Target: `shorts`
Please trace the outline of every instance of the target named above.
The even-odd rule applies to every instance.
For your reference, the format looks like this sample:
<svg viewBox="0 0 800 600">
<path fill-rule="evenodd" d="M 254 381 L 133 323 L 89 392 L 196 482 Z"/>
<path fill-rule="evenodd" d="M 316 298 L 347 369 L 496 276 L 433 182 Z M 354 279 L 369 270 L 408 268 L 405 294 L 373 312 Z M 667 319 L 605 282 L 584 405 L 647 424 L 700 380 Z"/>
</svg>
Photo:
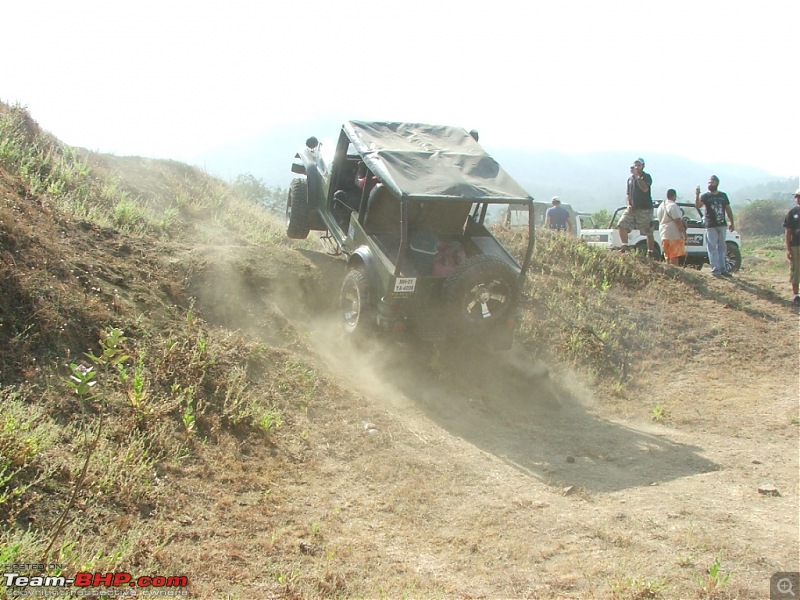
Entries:
<svg viewBox="0 0 800 600">
<path fill-rule="evenodd" d="M 653 219 L 653 209 L 634 209 L 624 214 L 618 225 L 619 228 L 625 229 L 629 232 L 635 229 L 639 230 L 642 235 L 647 235 L 652 232 L 651 223 Z"/>
<path fill-rule="evenodd" d="M 791 254 L 791 261 L 790 282 L 794 285 L 800 285 L 800 246 L 790 246 Z"/>
<path fill-rule="evenodd" d="M 686 249 L 684 239 L 671 240 L 667 239 L 662 239 L 662 251 L 666 259 L 669 259 L 681 257 L 686 255 Z"/>
</svg>

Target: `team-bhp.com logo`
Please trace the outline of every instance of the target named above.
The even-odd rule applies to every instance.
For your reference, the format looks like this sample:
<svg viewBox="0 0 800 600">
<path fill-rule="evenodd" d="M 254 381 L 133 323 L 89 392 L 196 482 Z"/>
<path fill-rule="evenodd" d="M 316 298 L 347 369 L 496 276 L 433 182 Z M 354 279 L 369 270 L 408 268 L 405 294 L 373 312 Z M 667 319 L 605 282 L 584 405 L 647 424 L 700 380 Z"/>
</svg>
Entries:
<svg viewBox="0 0 800 600">
<path fill-rule="evenodd" d="M 125 588 L 139 588 L 143 591 L 148 590 L 147 595 L 157 596 L 166 595 L 173 596 L 185 594 L 189 579 L 185 576 L 141 576 L 134 579 L 130 573 L 124 572 L 113 573 L 87 572 L 77 572 L 74 577 L 54 576 L 26 576 L 13 572 L 4 572 L 3 576 L 7 595 L 12 596 L 34 596 L 47 595 L 45 590 L 52 590 L 56 588 L 71 588 L 74 594 L 74 588 L 84 588 L 95 593 L 98 588 L 114 589 Z M 174 593 L 163 593 L 169 590 Z M 36 593 L 37 589 L 43 593 Z M 108 596 L 107 591 L 102 592 Z"/>
</svg>

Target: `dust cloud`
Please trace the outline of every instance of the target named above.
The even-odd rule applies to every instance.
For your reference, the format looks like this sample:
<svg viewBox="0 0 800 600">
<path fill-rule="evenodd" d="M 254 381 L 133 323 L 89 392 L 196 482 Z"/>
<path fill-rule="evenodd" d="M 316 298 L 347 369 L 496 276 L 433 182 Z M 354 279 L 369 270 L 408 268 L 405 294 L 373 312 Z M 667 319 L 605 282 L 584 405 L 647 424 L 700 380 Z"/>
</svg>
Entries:
<svg viewBox="0 0 800 600">
<path fill-rule="evenodd" d="M 366 398 L 375 411 L 360 417 L 368 425 L 382 409 L 401 419 L 411 430 L 433 436 L 455 436 L 552 486 L 574 485 L 590 491 L 613 491 L 715 470 L 717 466 L 698 454 L 696 448 L 671 441 L 663 435 L 599 417 L 591 412 L 591 393 L 565 365 L 547 365 L 533 358 L 521 345 L 507 352 L 491 352 L 479 343 L 426 344 L 410 336 L 380 335 L 358 344 L 351 343 L 339 326 L 338 297 L 346 265 L 342 258 L 289 247 L 278 253 L 271 249 L 269 255 L 253 247 L 197 248 L 191 257 L 195 268 L 189 286 L 205 316 L 230 329 L 237 329 L 266 344 L 292 348 L 321 365 L 320 370 L 346 392 L 340 401 L 358 397 Z"/>
</svg>

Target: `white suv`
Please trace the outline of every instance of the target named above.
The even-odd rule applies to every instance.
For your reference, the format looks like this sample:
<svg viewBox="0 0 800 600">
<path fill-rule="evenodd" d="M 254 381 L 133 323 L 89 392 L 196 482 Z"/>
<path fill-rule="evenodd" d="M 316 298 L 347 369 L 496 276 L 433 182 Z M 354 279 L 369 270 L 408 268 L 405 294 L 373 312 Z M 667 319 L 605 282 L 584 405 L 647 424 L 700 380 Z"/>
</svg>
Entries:
<svg viewBox="0 0 800 600">
<path fill-rule="evenodd" d="M 677 203 L 682 211 L 687 230 L 686 248 L 687 252 L 685 264 L 698 269 L 709 262 L 704 243 L 704 237 L 705 231 L 702 213 L 691 203 Z M 622 207 L 616 210 L 608 227 L 604 229 L 581 229 L 580 234 L 581 239 L 589 245 L 614 250 L 619 250 L 622 246 L 617 227 L 620 220 L 626 211 L 626 207 Z M 741 238 L 737 231 L 726 233 L 726 266 L 729 271 L 738 271 L 741 265 Z M 637 230 L 633 230 L 629 233 L 628 244 L 644 254 L 647 249 L 646 237 Z M 654 218 L 652 224 L 656 254 L 661 258 L 661 241 L 655 216 L 658 205 L 653 210 Z"/>
</svg>

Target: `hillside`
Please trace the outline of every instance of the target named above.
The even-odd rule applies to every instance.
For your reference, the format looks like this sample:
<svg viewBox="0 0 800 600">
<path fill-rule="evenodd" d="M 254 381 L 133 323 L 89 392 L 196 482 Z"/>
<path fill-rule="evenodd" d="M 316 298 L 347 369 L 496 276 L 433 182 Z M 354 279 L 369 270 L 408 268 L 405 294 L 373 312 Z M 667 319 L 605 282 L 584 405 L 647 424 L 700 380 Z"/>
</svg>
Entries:
<svg viewBox="0 0 800 600">
<path fill-rule="evenodd" d="M 179 162 L 92 154 L 64 146 L 21 109 L 0 104 L 0 422 L 0 561 L 22 573 L 74 576 L 79 571 L 188 578 L 188 596 L 203 598 L 767 598 L 773 573 L 800 570 L 798 530 L 798 312 L 787 303 L 786 274 L 749 259 L 733 282 L 619 255 L 602 255 L 571 240 L 540 234 L 515 351 L 503 354 L 419 346 L 408 340 L 380 340 L 361 350 L 343 346 L 335 316 L 343 259 L 322 253 L 314 240 L 291 244 L 264 210 L 235 198 L 224 183 Z M 498 231 L 510 249 L 518 248 L 518 231 Z"/>
</svg>

